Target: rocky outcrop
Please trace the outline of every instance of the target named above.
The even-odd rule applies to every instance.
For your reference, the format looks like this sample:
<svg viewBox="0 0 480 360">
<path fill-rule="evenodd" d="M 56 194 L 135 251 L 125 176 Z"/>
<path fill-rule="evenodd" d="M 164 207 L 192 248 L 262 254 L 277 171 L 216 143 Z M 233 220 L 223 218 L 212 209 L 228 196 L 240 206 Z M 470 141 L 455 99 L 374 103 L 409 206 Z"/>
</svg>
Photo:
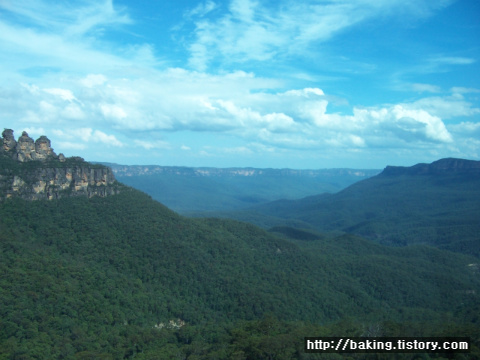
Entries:
<svg viewBox="0 0 480 360">
<path fill-rule="evenodd" d="M 78 157 L 67 158 L 62 154 L 56 155 L 51 146 L 51 142 L 46 136 L 42 136 L 34 142 L 25 131 L 16 142 L 11 129 L 3 130 L 0 146 L 0 201 L 12 197 L 20 197 L 27 200 L 56 199 L 68 196 L 84 196 L 88 197 L 99 196 L 103 197 L 116 194 L 120 191 L 122 185 L 117 182 L 111 169 L 105 166 L 97 164 L 91 164 Z"/>
<path fill-rule="evenodd" d="M 0 150 L 5 155 L 9 156 L 15 160 L 22 162 L 37 160 L 44 161 L 48 159 L 66 159 L 61 153 L 58 157 L 51 147 L 51 142 L 46 136 L 42 136 L 35 141 L 29 137 L 27 132 L 23 132 L 20 138 L 16 142 L 13 134 L 13 130 L 9 129 L 5 129 L 2 134 L 3 140 L 3 145 Z"/>
<path fill-rule="evenodd" d="M 3 139 L 2 140 L 2 148 L 3 152 L 9 152 L 15 149 L 16 145 L 16 143 L 15 139 L 13 135 L 13 130 L 9 129 L 5 129 L 2 134 Z"/>
</svg>

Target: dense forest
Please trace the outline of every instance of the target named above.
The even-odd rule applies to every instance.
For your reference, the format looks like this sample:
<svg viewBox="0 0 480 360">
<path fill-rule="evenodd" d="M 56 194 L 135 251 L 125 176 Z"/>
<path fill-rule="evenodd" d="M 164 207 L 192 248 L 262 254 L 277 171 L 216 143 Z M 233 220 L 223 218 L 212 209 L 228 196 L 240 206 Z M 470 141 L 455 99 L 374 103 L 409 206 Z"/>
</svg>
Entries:
<svg viewBox="0 0 480 360">
<path fill-rule="evenodd" d="M 352 354 L 306 354 L 303 350 L 303 337 L 309 336 L 471 336 L 474 347 L 471 354 L 457 354 L 457 359 L 479 357 L 480 320 L 479 293 L 478 258 L 420 245 L 393 249 L 352 235 L 326 236 L 305 240 L 276 236 L 252 225 L 231 220 L 183 218 L 139 191 L 124 188 L 121 194 L 104 198 L 73 197 L 50 201 L 26 201 L 15 197 L 0 204 L 0 359 L 287 359 L 352 358 Z M 392 358 L 380 355 L 354 355 L 356 359 Z M 412 354 L 396 354 L 398 359 L 410 359 Z"/>
</svg>

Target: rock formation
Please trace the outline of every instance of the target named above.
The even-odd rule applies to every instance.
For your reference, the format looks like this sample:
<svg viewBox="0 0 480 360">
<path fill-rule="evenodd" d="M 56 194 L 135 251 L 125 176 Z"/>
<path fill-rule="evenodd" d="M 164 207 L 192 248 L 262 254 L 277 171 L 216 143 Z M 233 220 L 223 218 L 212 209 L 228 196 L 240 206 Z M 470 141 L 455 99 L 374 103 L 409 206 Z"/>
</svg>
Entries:
<svg viewBox="0 0 480 360">
<path fill-rule="evenodd" d="M 20 197 L 28 200 L 53 199 L 69 196 L 85 196 L 89 197 L 114 195 L 119 192 L 122 185 L 116 182 L 113 172 L 110 168 L 102 165 L 91 164 L 78 157 L 67 158 L 62 154 L 56 155 L 51 146 L 51 142 L 46 136 L 42 136 L 34 142 L 25 131 L 17 142 L 13 135 L 13 130 L 5 129 L 0 140 L 0 201 L 12 197 Z"/>
<path fill-rule="evenodd" d="M 59 157 L 64 159 L 64 155 L 57 156 L 51 147 L 50 141 L 46 136 L 42 136 L 34 142 L 33 139 L 28 136 L 27 132 L 23 132 L 20 138 L 16 142 L 13 134 L 13 130 L 9 129 L 5 129 L 2 134 L 3 138 L 3 145 L 0 150 L 5 155 L 12 157 L 12 158 L 21 162 L 36 160 L 58 159 Z"/>
</svg>

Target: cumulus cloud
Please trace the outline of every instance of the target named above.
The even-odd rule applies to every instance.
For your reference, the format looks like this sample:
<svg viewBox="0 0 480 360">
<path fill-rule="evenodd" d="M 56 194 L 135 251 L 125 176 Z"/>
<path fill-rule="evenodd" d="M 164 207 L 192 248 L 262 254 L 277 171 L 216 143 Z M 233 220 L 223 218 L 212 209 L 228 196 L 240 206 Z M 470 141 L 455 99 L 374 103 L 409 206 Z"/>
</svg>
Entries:
<svg viewBox="0 0 480 360">
<path fill-rule="evenodd" d="M 459 117 L 473 116 L 480 113 L 480 108 L 474 107 L 461 93 L 453 93 L 452 95 L 446 96 L 426 97 L 413 102 L 407 106 L 410 108 L 425 111 L 432 115 L 445 119 L 449 119 Z"/>
<path fill-rule="evenodd" d="M 57 88 L 52 88 L 48 89 L 43 89 L 44 92 L 57 96 L 63 100 L 71 102 L 76 99 L 72 92 L 70 90 Z"/>
<path fill-rule="evenodd" d="M 128 116 L 126 111 L 119 105 L 105 104 L 100 104 L 100 109 L 105 118 L 110 118 L 114 120 L 120 120 L 124 119 Z"/>
<path fill-rule="evenodd" d="M 416 110 L 408 109 L 401 105 L 395 105 L 391 111 L 394 120 L 396 124 L 395 128 L 407 132 L 424 137 L 427 140 L 431 140 L 441 142 L 451 142 L 452 138 L 450 134 L 447 130 L 443 122 L 440 118 L 433 116 L 424 110 Z"/>
<path fill-rule="evenodd" d="M 85 143 L 100 143 L 104 145 L 116 147 L 121 147 L 125 145 L 117 139 L 115 135 L 109 135 L 104 132 L 99 130 L 95 130 L 91 128 L 70 128 L 68 129 L 52 129 L 52 133 L 64 144 L 76 144 L 73 148 L 76 146 L 83 148 L 87 147 Z M 68 148 L 72 148 L 72 145 L 68 145 Z"/>
<path fill-rule="evenodd" d="M 117 139 L 114 135 L 108 135 L 105 133 L 101 131 L 97 130 L 95 130 L 92 135 L 92 141 L 101 143 L 109 146 L 120 147 L 124 146 L 124 144 Z"/>
<path fill-rule="evenodd" d="M 468 122 L 460 122 L 462 123 L 450 125 L 449 128 L 450 129 L 452 133 L 457 134 L 464 138 L 467 137 L 467 138 L 478 139 L 480 138 L 480 123 Z"/>
<path fill-rule="evenodd" d="M 52 129 L 52 133 L 58 137 L 60 137 L 67 140 L 69 139 L 73 140 L 74 139 L 79 139 L 85 142 L 86 142 L 90 141 L 93 130 L 90 128 L 78 128 L 74 129 L 68 128 L 70 129 L 63 129 L 65 130 L 57 129 Z"/>
<path fill-rule="evenodd" d="M 124 144 L 114 136 L 95 129 L 95 123 L 111 126 L 116 132 L 126 137 L 133 131 L 141 136 L 145 131 L 192 132 L 219 132 L 276 147 L 321 149 L 330 146 L 352 148 L 379 147 L 393 144 L 397 146 L 427 143 L 452 143 L 453 137 L 443 119 L 479 114 L 480 109 L 474 107 L 459 93 L 445 96 L 427 97 L 412 102 L 372 107 L 353 107 L 350 114 L 329 112 L 329 97 L 320 88 L 306 88 L 277 92 L 257 90 L 269 82 L 246 73 L 233 73 L 211 76 L 204 74 L 175 69 L 155 73 L 148 79 L 109 79 L 101 75 L 73 80 L 69 83 L 71 89 L 44 89 L 36 85 L 29 85 L 28 92 L 32 105 L 22 110 L 25 118 L 30 116 L 29 121 L 39 123 L 44 118 L 56 118 L 56 122 L 76 120 L 87 125 L 65 135 L 74 136 L 85 142 L 96 142 L 119 147 Z M 168 143 L 158 139 L 146 140 L 139 138 L 134 141 L 135 145 L 145 149 L 168 148 Z"/>
</svg>

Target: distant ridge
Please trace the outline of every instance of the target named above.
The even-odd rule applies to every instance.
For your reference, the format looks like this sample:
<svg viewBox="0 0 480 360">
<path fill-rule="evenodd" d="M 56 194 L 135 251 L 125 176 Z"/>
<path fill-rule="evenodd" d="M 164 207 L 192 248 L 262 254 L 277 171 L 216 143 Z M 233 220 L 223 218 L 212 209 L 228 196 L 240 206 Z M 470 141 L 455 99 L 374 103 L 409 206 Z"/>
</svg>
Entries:
<svg viewBox="0 0 480 360">
<path fill-rule="evenodd" d="M 161 166 L 159 165 L 123 165 L 111 163 L 101 163 L 112 168 L 116 176 L 128 177 L 142 175 L 152 175 L 161 174 L 186 176 L 209 177 L 278 177 L 283 176 L 316 178 L 320 177 L 327 178 L 333 178 L 340 175 L 355 177 L 361 179 L 378 174 L 379 170 L 373 169 L 354 169 L 344 168 L 322 169 L 297 169 L 281 168 L 283 169 L 269 168 L 237 167 L 224 168 L 208 167 Z"/>
<path fill-rule="evenodd" d="M 469 174 L 476 174 L 480 175 L 480 161 L 462 159 L 458 158 L 444 158 L 431 163 L 431 164 L 420 163 L 410 167 L 388 166 L 378 175 L 383 176 L 394 176 L 407 174 L 410 175 L 419 175 L 426 174 L 430 175 L 437 174 L 462 173 Z"/>
<path fill-rule="evenodd" d="M 471 254 L 480 255 L 480 179 L 480 161 L 446 158 L 427 164 L 419 164 L 409 167 L 399 167 L 389 166 L 378 175 L 359 181 L 339 192 L 328 196 L 323 194 L 292 201 L 284 200 L 252 207 L 246 211 L 228 214 L 228 216 L 239 220 L 248 221 L 265 228 L 288 225 L 296 228 L 311 229 L 318 232 L 343 232 L 358 235 L 386 244 L 398 246 L 416 244 L 427 244 L 441 248 Z"/>
<path fill-rule="evenodd" d="M 129 165 L 107 164 L 111 167 L 117 179 L 123 183 L 145 192 L 168 207 L 182 214 L 195 215 L 202 212 L 211 211 L 219 212 L 236 210 L 280 199 L 297 199 L 321 193 L 335 193 L 356 182 L 378 174 L 382 170 L 366 169 L 301 169 L 244 168 L 236 167 L 226 168 L 165 166 L 157 165 Z"/>
</svg>

